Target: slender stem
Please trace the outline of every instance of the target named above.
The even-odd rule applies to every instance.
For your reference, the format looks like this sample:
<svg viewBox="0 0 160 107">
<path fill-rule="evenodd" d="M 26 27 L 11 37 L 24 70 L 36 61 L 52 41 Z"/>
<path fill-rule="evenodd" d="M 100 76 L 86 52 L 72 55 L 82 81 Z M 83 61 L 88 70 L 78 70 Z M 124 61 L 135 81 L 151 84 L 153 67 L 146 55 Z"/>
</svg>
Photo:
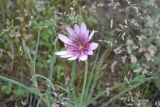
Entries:
<svg viewBox="0 0 160 107">
<path fill-rule="evenodd" d="M 76 61 L 73 62 L 71 77 L 71 87 L 74 88 L 74 84 L 76 76 Z"/>
<path fill-rule="evenodd" d="M 40 29 L 38 29 L 38 35 L 37 40 L 35 53 L 32 64 L 33 68 L 32 71 L 33 69 L 32 74 L 33 72 L 32 77 L 36 75 L 36 63 L 38 52 L 39 45 L 40 35 Z M 34 78 L 33 81 L 33 85 L 36 87 L 38 87 L 36 78 Z"/>
<path fill-rule="evenodd" d="M 8 78 L 1 75 L 0 74 L 0 79 L 11 83 L 16 85 L 27 90 L 28 91 L 30 91 L 30 88 L 23 84 L 19 82 Z"/>
<path fill-rule="evenodd" d="M 85 91 L 87 81 L 88 67 L 88 61 L 86 59 L 85 64 L 85 70 L 84 79 L 82 92 L 81 97 L 80 103 L 80 107 L 84 107 L 82 106 L 83 104 L 83 102 Z"/>
</svg>

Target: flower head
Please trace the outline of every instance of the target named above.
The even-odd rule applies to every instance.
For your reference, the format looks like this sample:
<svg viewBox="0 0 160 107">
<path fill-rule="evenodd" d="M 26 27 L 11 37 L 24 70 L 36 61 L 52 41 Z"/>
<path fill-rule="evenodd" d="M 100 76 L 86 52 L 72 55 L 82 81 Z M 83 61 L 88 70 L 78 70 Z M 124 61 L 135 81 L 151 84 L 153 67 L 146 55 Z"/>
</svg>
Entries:
<svg viewBox="0 0 160 107">
<path fill-rule="evenodd" d="M 68 27 L 66 29 L 68 33 L 68 37 L 65 36 L 61 34 L 58 35 L 59 39 L 63 42 L 66 49 L 65 51 L 61 51 L 54 53 L 57 55 L 58 55 L 63 58 L 68 58 L 68 60 L 74 60 L 78 59 L 80 61 L 85 61 L 88 57 L 88 55 L 93 55 L 93 50 L 94 50 L 98 47 L 98 43 L 92 42 L 90 41 L 95 32 L 94 29 L 89 35 L 89 30 L 87 28 L 85 23 L 83 23 L 79 26 L 76 24 L 75 24 L 73 29 Z"/>
</svg>

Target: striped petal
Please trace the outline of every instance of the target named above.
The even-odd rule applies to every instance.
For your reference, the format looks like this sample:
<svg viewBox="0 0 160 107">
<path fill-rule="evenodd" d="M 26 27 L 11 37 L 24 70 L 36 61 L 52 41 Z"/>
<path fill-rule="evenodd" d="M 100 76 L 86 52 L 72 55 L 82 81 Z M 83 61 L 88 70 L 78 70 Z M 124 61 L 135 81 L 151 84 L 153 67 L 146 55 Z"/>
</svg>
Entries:
<svg viewBox="0 0 160 107">
<path fill-rule="evenodd" d="M 86 36 L 87 38 L 89 34 L 89 30 L 87 30 L 85 34 Z"/>
<path fill-rule="evenodd" d="M 61 34 L 58 35 L 58 36 L 61 41 L 67 44 L 71 44 L 72 42 L 69 38 Z"/>
<path fill-rule="evenodd" d="M 80 55 L 79 58 L 80 61 L 84 61 L 87 60 L 88 56 L 89 55 L 84 54 L 82 55 Z"/>
<path fill-rule="evenodd" d="M 69 58 L 73 56 L 73 54 L 69 53 L 65 54 L 67 55 L 62 55 L 59 57 L 64 58 Z"/>
<path fill-rule="evenodd" d="M 93 30 L 90 34 L 89 36 L 89 40 L 91 40 L 93 36 L 96 31 Z"/>
<path fill-rule="evenodd" d="M 76 55 L 74 56 L 73 56 L 67 59 L 70 60 L 75 60 L 79 57 Z"/>
<path fill-rule="evenodd" d="M 75 33 L 71 28 L 67 27 L 66 30 L 71 37 L 77 35 Z"/>
<path fill-rule="evenodd" d="M 81 28 L 81 32 L 82 34 L 86 34 L 87 30 L 86 24 L 84 23 L 82 23 L 80 27 Z"/>
<path fill-rule="evenodd" d="M 91 50 L 90 50 L 86 53 L 89 55 L 93 55 L 93 51 Z"/>
<path fill-rule="evenodd" d="M 98 46 L 98 43 L 93 42 L 91 43 L 90 44 L 90 48 L 91 50 L 95 50 Z"/>
<path fill-rule="evenodd" d="M 79 34 L 80 33 L 80 29 L 78 25 L 76 23 L 74 26 L 74 32 L 75 30 L 76 34 Z"/>
<path fill-rule="evenodd" d="M 66 55 L 67 53 L 67 51 L 58 51 L 60 52 L 55 52 L 55 55 Z"/>
</svg>

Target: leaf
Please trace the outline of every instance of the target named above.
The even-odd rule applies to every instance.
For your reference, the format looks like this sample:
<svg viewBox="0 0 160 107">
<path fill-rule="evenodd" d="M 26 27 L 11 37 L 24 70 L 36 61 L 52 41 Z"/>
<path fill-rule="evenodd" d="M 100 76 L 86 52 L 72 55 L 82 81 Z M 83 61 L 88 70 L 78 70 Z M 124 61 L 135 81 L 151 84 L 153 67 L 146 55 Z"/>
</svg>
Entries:
<svg viewBox="0 0 160 107">
<path fill-rule="evenodd" d="M 24 40 L 22 40 L 22 44 L 24 51 L 26 57 L 31 61 L 32 61 L 32 56 L 31 58 L 30 50 L 26 45 Z"/>
</svg>

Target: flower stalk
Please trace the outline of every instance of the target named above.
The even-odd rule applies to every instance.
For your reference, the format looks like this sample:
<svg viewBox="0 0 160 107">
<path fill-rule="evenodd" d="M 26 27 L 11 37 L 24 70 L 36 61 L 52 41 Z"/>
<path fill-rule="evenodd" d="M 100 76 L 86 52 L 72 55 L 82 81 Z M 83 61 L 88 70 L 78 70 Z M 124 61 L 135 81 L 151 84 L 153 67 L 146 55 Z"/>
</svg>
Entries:
<svg viewBox="0 0 160 107">
<path fill-rule="evenodd" d="M 88 67 L 88 61 L 86 59 L 85 64 L 85 69 L 84 78 L 82 92 L 80 102 L 80 107 L 84 107 L 82 106 L 84 102 L 83 101 L 85 94 L 86 85 L 87 81 Z"/>
</svg>

